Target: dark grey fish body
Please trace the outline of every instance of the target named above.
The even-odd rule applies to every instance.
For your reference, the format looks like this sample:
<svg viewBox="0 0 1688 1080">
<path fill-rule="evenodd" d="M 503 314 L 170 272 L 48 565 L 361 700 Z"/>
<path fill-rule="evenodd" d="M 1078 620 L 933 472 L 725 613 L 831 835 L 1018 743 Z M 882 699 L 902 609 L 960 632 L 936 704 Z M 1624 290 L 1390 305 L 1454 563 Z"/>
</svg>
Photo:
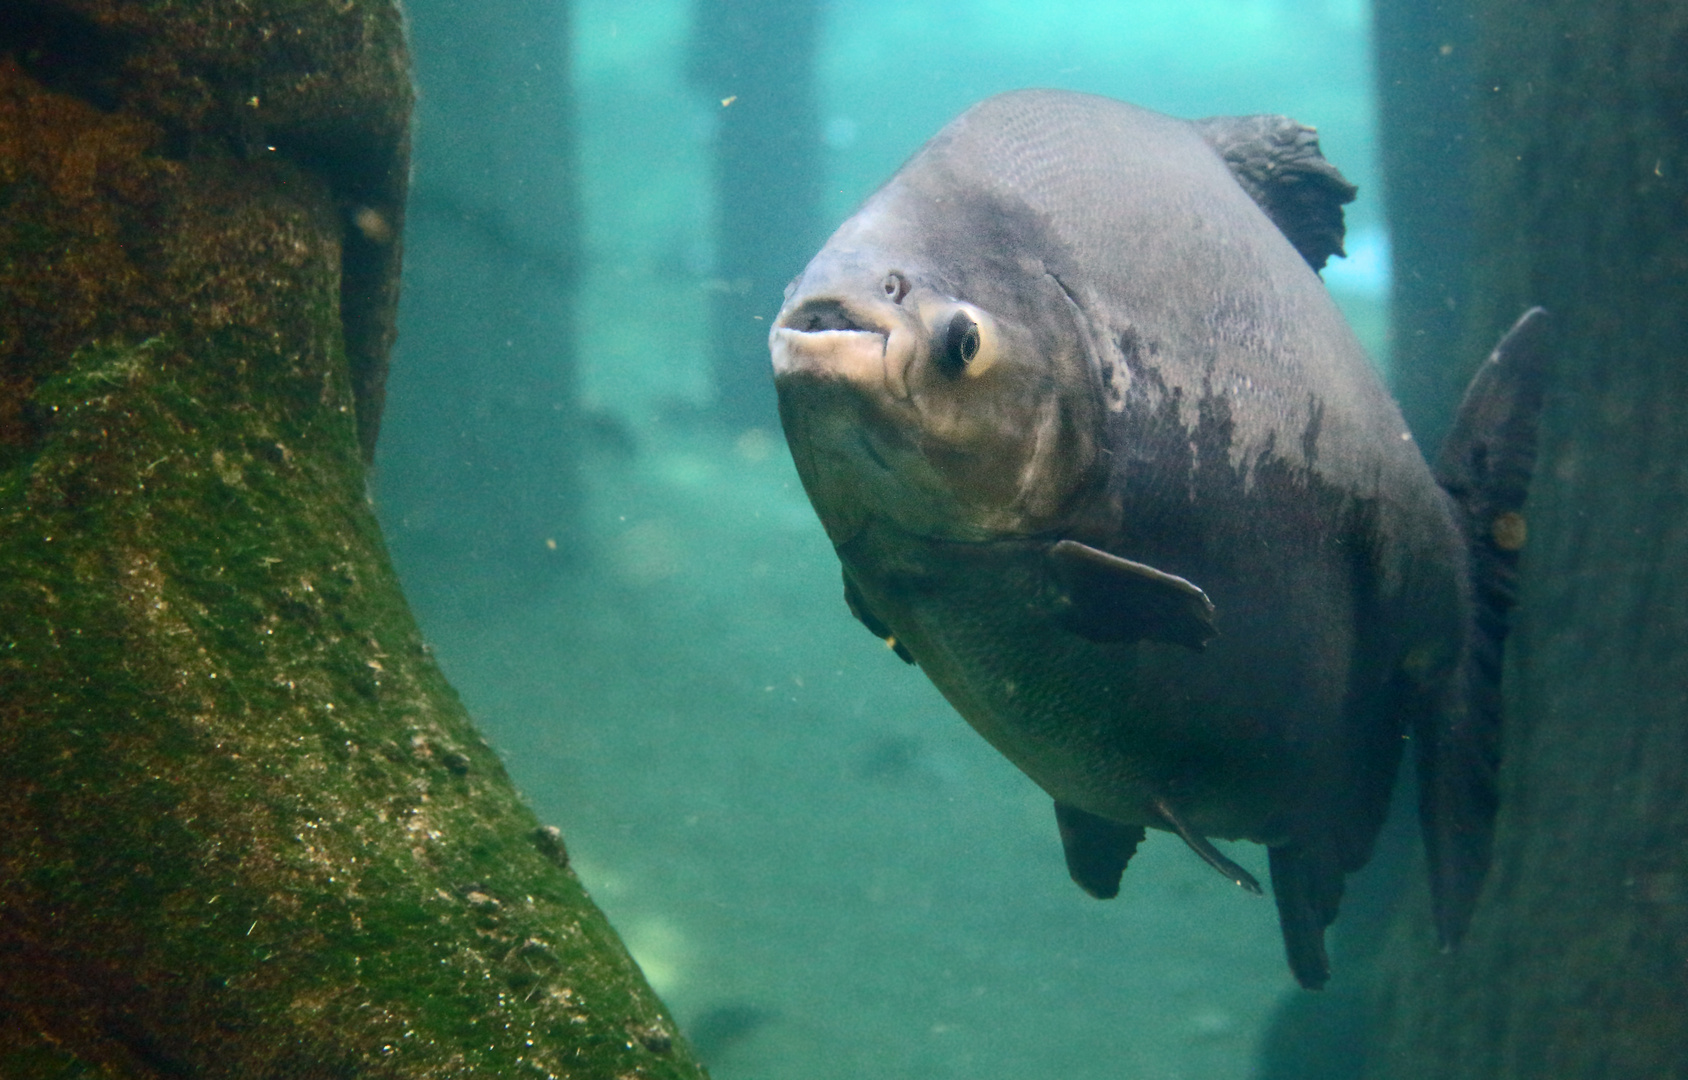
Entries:
<svg viewBox="0 0 1688 1080">
<path fill-rule="evenodd" d="M 922 668 L 969 723 L 1053 796 L 1073 878 L 1095 895 L 1110 896 L 1145 827 L 1172 829 L 1235 881 L 1254 883 L 1204 838 L 1250 839 L 1267 845 L 1292 968 L 1308 986 L 1324 982 L 1323 928 L 1334 918 L 1344 875 L 1364 864 L 1383 816 L 1405 733 L 1465 724 L 1473 610 L 1466 522 L 1433 475 L 1313 269 L 1340 248 L 1340 205 L 1353 191 L 1319 156 L 1309 131 L 1280 118 L 1183 122 L 1103 98 L 1030 90 L 987 100 L 949 124 L 847 222 L 791 287 L 771 338 L 784 424 L 802 480 L 841 558 L 851 609 Z M 1449 879 L 1456 937 L 1483 869 L 1466 867 Z M 1471 832 L 1471 798 L 1456 791 L 1427 828 Z"/>
</svg>

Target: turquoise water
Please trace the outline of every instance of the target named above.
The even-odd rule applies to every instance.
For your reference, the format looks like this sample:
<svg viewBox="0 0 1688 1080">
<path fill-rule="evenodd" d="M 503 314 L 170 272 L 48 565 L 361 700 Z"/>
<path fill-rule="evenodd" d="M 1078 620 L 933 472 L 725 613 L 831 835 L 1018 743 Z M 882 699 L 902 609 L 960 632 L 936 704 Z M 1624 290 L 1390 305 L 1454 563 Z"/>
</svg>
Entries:
<svg viewBox="0 0 1688 1080">
<path fill-rule="evenodd" d="M 1215 0 L 1130 3 L 1082 2 L 961 3 L 836 0 L 823 20 L 818 76 L 828 172 L 824 209 L 828 228 L 839 223 L 922 143 L 967 106 L 990 94 L 1033 85 L 1100 93 L 1183 117 L 1270 112 L 1287 114 L 1318 128 L 1324 152 L 1361 190 L 1347 211 L 1350 260 L 1336 260 L 1325 277 L 1375 357 L 1386 351 L 1379 307 L 1387 291 L 1388 251 L 1375 160 L 1375 107 L 1368 48 L 1368 4 L 1360 0 Z M 580 126 L 585 226 L 592 264 L 582 294 L 583 391 L 588 402 L 609 407 L 637 423 L 647 423 L 675 399 L 705 404 L 711 397 L 704 331 L 711 248 L 709 142 L 720 106 L 686 85 L 683 66 L 692 5 L 683 0 L 575 3 L 573 43 Z"/>
<path fill-rule="evenodd" d="M 390 490 L 376 489 L 399 564 L 440 661 L 543 820 L 563 826 L 578 871 L 719 1078 L 1250 1077 L 1272 1011 L 1295 990 L 1284 964 L 1272 903 L 1227 885 L 1169 836 L 1153 835 L 1131 865 L 1117 901 L 1092 901 L 1067 879 L 1048 798 L 977 738 L 923 679 L 872 639 L 844 609 L 836 560 L 799 487 L 779 431 L 709 423 L 708 302 L 715 288 L 709 149 L 722 104 L 704 99 L 684 79 L 688 3 L 575 3 L 572 42 L 585 256 L 575 301 L 576 390 L 604 438 L 584 442 L 578 560 L 515 598 L 466 605 L 452 599 L 453 562 L 410 544 Z M 1180 116 L 1282 111 L 1319 127 L 1326 154 L 1362 187 L 1349 213 L 1351 258 L 1326 277 L 1374 354 L 1379 354 L 1388 258 L 1373 160 L 1374 121 L 1365 5 L 1355 0 L 1200 0 L 1192 3 L 836 3 L 825 13 L 817 73 L 826 156 L 825 212 L 830 228 L 952 115 L 984 95 L 1021 86 L 1057 86 L 1115 96 Z M 380 466 L 393 476 L 392 450 L 436 438 L 441 390 L 405 362 L 426 346 L 408 293 Z M 413 242 L 407 275 L 449 275 L 450 250 Z M 1230 854 L 1264 878 L 1263 850 L 1232 844 Z M 537 465 L 520 480 L 542 493 L 554 477 Z M 418 137 L 418 176 L 428 175 L 427 129 Z"/>
</svg>

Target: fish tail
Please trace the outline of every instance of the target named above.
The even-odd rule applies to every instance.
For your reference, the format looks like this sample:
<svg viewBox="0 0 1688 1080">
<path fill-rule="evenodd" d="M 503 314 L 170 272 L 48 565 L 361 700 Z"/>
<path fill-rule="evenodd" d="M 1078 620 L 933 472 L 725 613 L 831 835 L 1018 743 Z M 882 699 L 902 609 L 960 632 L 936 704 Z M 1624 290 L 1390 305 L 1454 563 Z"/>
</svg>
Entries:
<svg viewBox="0 0 1688 1080">
<path fill-rule="evenodd" d="M 1444 708 L 1424 716 L 1415 729 L 1422 825 L 1429 865 L 1434 919 L 1444 949 L 1453 947 L 1463 937 L 1489 864 L 1497 809 L 1502 716 L 1501 678 L 1510 611 L 1515 602 L 1518 558 L 1528 533 L 1523 508 L 1534 466 L 1538 424 L 1549 363 L 1547 311 L 1532 307 L 1512 327 L 1474 377 L 1436 461 L 1433 475 L 1452 501 L 1466 546 L 1470 621 L 1457 679 Z"/>
</svg>

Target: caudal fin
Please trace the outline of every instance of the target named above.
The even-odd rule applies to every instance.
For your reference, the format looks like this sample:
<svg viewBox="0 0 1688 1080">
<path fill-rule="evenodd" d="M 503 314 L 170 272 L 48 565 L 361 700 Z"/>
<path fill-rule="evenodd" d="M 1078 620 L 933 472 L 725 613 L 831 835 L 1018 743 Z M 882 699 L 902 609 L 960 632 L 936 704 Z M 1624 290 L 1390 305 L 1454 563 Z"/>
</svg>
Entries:
<svg viewBox="0 0 1688 1080">
<path fill-rule="evenodd" d="M 1434 917 L 1444 947 L 1456 945 L 1465 932 L 1489 863 L 1497 808 L 1502 712 L 1501 679 L 1510 608 L 1515 604 L 1517 563 L 1528 532 L 1522 511 L 1534 466 L 1537 429 L 1548 365 L 1548 314 L 1533 307 L 1512 327 L 1473 379 L 1435 464 L 1434 476 L 1455 503 L 1467 546 L 1472 618 L 1458 684 L 1446 707 L 1418 721 L 1415 732 L 1420 788 L 1420 813 L 1429 864 Z"/>
</svg>

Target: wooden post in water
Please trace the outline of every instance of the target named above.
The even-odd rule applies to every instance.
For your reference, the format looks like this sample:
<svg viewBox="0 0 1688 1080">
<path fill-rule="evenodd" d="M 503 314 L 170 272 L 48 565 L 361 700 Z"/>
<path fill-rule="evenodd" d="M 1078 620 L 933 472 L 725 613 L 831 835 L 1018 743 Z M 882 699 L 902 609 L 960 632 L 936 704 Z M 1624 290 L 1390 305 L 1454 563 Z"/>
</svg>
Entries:
<svg viewBox="0 0 1688 1080">
<path fill-rule="evenodd" d="M 1509 648 L 1501 814 L 1493 868 L 1466 942 L 1450 956 L 1436 952 L 1424 901 L 1403 905 L 1383 971 L 1382 1029 L 1366 1074 L 1379 1080 L 1607 1080 L 1688 1076 L 1688 633 L 1688 135 L 1688 3 L 1487 0 L 1475 6 L 1475 127 L 1470 150 L 1472 225 L 1459 354 L 1467 373 L 1520 310 L 1538 302 L 1554 312 L 1557 358 L 1528 520 L 1520 603 Z"/>
<path fill-rule="evenodd" d="M 783 289 L 825 240 L 819 212 L 822 159 L 814 67 L 821 13 L 816 0 L 699 0 L 694 17 L 690 67 L 691 80 L 719 111 L 714 146 L 716 266 L 710 282 L 712 363 L 720 417 L 731 425 L 772 427 L 778 424 L 767 349 L 769 321 L 779 309 Z"/>
</svg>

